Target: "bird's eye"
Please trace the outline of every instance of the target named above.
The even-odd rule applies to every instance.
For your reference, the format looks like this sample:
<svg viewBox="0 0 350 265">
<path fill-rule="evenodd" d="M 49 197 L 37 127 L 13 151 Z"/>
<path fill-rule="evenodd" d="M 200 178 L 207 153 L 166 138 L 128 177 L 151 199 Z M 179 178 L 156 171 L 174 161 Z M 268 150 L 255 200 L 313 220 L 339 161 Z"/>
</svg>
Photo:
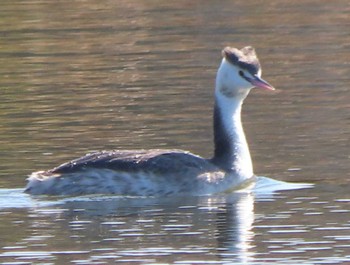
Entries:
<svg viewBox="0 0 350 265">
<path fill-rule="evenodd" d="M 240 76 L 243 77 L 244 77 L 244 72 L 240 70 L 239 73 Z"/>
</svg>

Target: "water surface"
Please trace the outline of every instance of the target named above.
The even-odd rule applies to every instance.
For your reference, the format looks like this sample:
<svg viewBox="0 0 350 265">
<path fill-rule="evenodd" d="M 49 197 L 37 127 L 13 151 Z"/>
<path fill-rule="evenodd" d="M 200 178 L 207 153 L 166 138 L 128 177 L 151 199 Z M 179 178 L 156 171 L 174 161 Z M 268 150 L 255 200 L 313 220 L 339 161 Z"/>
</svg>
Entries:
<svg viewBox="0 0 350 265">
<path fill-rule="evenodd" d="M 234 262 L 238 264 L 338 264 L 350 260 L 349 229 L 349 62 L 350 25 L 348 17 L 350 6 L 346 0 L 331 1 L 270 1 L 266 3 L 255 1 L 177 1 L 172 3 L 161 1 L 63 1 L 56 2 L 24 1 L 2 1 L 0 12 L 0 83 L 1 87 L 0 124 L 1 135 L 0 196 L 0 262 L 16 264 L 43 263 L 67 264 L 150 263 L 200 264 Z M 242 47 L 249 44 L 255 46 L 263 67 L 263 77 L 278 89 L 278 93 L 254 90 L 245 102 L 243 120 L 253 159 L 256 174 L 281 181 L 314 183 L 314 188 L 271 192 L 266 186 L 257 191 L 195 198 L 142 198 L 98 197 L 64 198 L 30 197 L 22 193 L 26 175 L 35 170 L 49 168 L 93 150 L 139 148 L 175 148 L 188 150 L 209 158 L 212 152 L 212 115 L 214 78 L 220 59 L 220 50 L 227 45 Z"/>
</svg>

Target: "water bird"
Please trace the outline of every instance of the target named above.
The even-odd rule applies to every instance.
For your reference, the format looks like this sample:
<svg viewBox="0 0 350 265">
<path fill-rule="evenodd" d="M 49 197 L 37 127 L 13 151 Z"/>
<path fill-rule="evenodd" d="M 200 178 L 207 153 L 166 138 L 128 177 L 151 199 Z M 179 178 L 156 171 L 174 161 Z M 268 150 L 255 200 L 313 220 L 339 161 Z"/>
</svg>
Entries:
<svg viewBox="0 0 350 265">
<path fill-rule="evenodd" d="M 254 181 L 253 166 L 248 146 L 241 122 L 241 112 L 242 104 L 252 88 L 256 87 L 268 90 L 274 90 L 273 86 L 261 78 L 261 66 L 253 47 L 248 46 L 241 49 L 227 47 L 222 50 L 222 60 L 217 72 L 215 85 L 214 124 L 214 154 L 212 158 L 207 159 L 186 151 L 173 149 L 169 150 L 156 149 L 148 150 L 117 150 L 93 152 L 49 170 L 34 172 L 29 176 L 25 192 L 34 195 L 44 194 L 51 195 L 113 194 L 133 196 L 206 195 L 231 191 L 238 189 Z"/>
</svg>

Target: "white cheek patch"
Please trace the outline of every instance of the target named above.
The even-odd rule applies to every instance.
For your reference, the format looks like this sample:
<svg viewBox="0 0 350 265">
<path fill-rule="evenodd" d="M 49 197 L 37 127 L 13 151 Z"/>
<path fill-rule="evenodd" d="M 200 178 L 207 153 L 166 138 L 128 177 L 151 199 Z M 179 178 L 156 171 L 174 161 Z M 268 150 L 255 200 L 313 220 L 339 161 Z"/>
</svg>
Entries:
<svg viewBox="0 0 350 265">
<path fill-rule="evenodd" d="M 262 73 L 262 72 L 261 68 L 260 68 L 257 73 L 257 76 L 260 77 L 261 77 Z"/>
</svg>

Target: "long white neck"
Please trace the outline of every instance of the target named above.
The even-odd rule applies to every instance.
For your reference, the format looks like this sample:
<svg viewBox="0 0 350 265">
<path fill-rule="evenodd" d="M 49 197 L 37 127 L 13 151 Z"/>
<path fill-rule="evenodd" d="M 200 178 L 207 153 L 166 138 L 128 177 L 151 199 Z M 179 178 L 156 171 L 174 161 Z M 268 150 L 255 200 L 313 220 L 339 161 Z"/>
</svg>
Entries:
<svg viewBox="0 0 350 265">
<path fill-rule="evenodd" d="M 248 95 L 249 89 L 246 93 L 233 95 L 229 93 L 224 93 L 228 91 L 221 82 L 220 76 L 219 76 L 216 83 L 214 115 L 214 132 L 215 152 L 212 161 L 218 166 L 228 171 L 232 171 L 243 178 L 249 178 L 253 176 L 253 168 L 249 149 L 243 129 L 241 121 L 241 110 L 244 98 Z"/>
</svg>

